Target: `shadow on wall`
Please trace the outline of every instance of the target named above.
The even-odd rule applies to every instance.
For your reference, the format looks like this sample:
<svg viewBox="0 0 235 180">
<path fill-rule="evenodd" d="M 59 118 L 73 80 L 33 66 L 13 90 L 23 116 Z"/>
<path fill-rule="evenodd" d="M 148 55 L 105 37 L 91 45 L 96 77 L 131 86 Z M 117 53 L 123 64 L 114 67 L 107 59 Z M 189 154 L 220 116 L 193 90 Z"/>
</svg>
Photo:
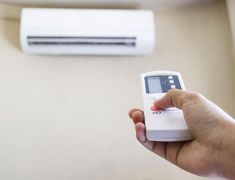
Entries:
<svg viewBox="0 0 235 180">
<path fill-rule="evenodd" d="M 235 1 L 233 0 L 227 0 L 227 4 L 229 17 L 231 26 L 231 30 L 233 38 L 233 45 L 234 57 L 235 55 Z"/>
<path fill-rule="evenodd" d="M 20 22 L 17 20 L 10 19 L 6 21 L 3 21 L 3 28 L 4 34 L 8 41 L 13 47 L 18 49 L 20 51 L 21 47 L 20 49 L 20 34 L 19 36 L 20 30 Z"/>
<path fill-rule="evenodd" d="M 23 7 L 22 2 L 31 2 L 27 0 L 14 0 L 8 1 L 0 0 L 0 2 L 10 2 L 9 4 L 7 3 L 0 4 L 0 17 L 2 17 L 8 19 L 8 21 L 4 21 L 4 30 L 6 38 L 7 38 L 12 45 L 20 50 L 19 34 L 20 24 L 20 14 L 22 7 Z M 141 9 L 145 8 L 157 10 L 160 10 L 168 8 L 175 8 L 179 7 L 179 8 L 198 5 L 202 3 L 207 3 L 212 2 L 218 0 L 148 0 L 144 1 L 139 1 L 139 8 Z M 40 7 L 55 7 L 51 5 L 56 1 L 54 0 L 48 0 L 47 6 L 37 6 Z M 62 2 L 55 5 L 58 7 L 65 5 L 63 0 L 57 0 L 57 2 Z M 12 4 L 15 2 L 21 2 L 20 5 L 10 5 L 12 2 Z M 35 3 L 31 3 L 31 7 L 32 6 L 35 6 Z M 94 7 L 99 8 L 99 6 L 92 6 L 94 9 Z M 127 0 L 127 2 L 132 2 L 132 0 Z M 137 2 L 139 0 L 133 0 L 133 2 Z M 29 5 L 30 3 L 27 3 L 23 5 L 26 6 L 24 5 Z M 132 3 L 132 5 L 136 5 L 136 3 Z M 118 8 L 118 5 L 114 7 Z M 76 7 L 83 7 L 77 6 L 73 6 Z M 110 0 L 114 2 L 116 1 L 112 0 Z M 83 0 L 80 1 L 84 2 Z M 38 1 L 33 1 L 36 2 Z"/>
<path fill-rule="evenodd" d="M 142 8 L 148 8 L 152 9 L 154 7 L 155 10 L 158 10 L 177 7 L 185 7 L 194 5 L 198 5 L 204 3 L 208 3 L 216 1 L 221 1 L 219 0 L 144 0 L 146 1 L 138 0 L 33 0 L 35 1 L 27 0 L 0 0 L 0 16 L 13 17 L 19 18 L 20 10 L 23 7 L 53 7 L 76 8 L 110 8 L 114 9 L 127 8 L 133 8 L 133 9 L 137 8 L 141 9 Z"/>
<path fill-rule="evenodd" d="M 179 8 L 191 6 L 199 5 L 203 3 L 205 3 L 204 4 L 213 2 L 217 1 L 221 1 L 219 0 L 147 0 L 145 1 L 140 1 L 140 6 L 147 8 L 151 8 L 152 6 L 156 7 L 156 9 L 160 10 L 165 9 L 178 7 L 176 8 Z"/>
</svg>

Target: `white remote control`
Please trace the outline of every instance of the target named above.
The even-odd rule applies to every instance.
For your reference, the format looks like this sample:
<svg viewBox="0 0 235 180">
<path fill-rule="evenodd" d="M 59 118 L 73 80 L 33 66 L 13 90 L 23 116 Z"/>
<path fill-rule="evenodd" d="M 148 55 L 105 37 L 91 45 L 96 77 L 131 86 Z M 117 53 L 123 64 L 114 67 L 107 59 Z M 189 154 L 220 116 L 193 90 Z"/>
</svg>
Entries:
<svg viewBox="0 0 235 180">
<path fill-rule="evenodd" d="M 169 142 L 184 141 L 190 140 L 193 138 L 184 119 L 183 111 L 176 108 L 171 108 L 162 110 L 160 109 L 156 109 L 153 104 L 155 101 L 163 97 L 169 90 L 174 89 L 179 89 L 186 90 L 180 73 L 176 72 L 166 71 L 157 71 L 155 72 L 150 72 L 142 74 L 141 77 L 143 90 L 144 106 L 146 133 L 147 139 L 151 141 L 165 142 Z"/>
</svg>

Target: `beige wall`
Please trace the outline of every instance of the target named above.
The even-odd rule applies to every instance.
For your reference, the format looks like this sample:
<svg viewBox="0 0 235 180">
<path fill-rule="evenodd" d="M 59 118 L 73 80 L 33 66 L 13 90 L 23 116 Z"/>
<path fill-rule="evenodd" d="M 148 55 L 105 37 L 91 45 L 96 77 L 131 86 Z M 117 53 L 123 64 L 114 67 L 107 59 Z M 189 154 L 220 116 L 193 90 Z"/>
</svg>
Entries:
<svg viewBox="0 0 235 180">
<path fill-rule="evenodd" d="M 227 4 L 229 17 L 231 25 L 231 30 L 233 38 L 234 55 L 235 55 L 235 1 L 233 0 L 227 0 Z"/>
<path fill-rule="evenodd" d="M 235 116 L 234 105 L 234 76 L 232 46 L 229 21 L 227 15 L 226 5 L 222 0 L 211 4 L 174 8 L 162 11 L 158 11 L 156 6 L 152 4 L 146 4 L 142 7 L 149 7 L 154 11 L 156 18 L 156 28 L 157 40 L 156 48 L 152 56 L 146 57 L 86 57 L 76 56 L 72 57 L 66 56 L 30 56 L 22 53 L 19 46 L 19 21 L 10 19 L 0 19 L 0 179 L 5 180 L 112 180 L 196 180 L 205 179 L 190 174 L 174 166 L 143 148 L 135 139 L 134 127 L 127 115 L 128 109 L 135 107 L 142 107 L 142 100 L 139 74 L 143 72 L 155 70 L 176 70 L 182 73 L 187 88 L 201 93 L 216 103 L 229 113 Z M 9 9 L 5 9 L 5 13 L 9 13 Z"/>
</svg>

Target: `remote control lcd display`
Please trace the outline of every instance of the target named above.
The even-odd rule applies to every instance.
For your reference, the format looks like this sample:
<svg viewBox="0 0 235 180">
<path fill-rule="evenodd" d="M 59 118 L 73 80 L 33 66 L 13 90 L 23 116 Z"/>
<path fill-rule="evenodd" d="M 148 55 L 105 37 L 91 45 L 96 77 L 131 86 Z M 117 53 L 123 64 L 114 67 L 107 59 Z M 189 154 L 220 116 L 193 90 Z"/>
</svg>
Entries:
<svg viewBox="0 0 235 180">
<path fill-rule="evenodd" d="M 161 77 L 155 76 L 151 77 L 147 77 L 148 92 L 151 94 L 154 93 L 162 93 L 162 88 L 160 78 Z"/>
</svg>

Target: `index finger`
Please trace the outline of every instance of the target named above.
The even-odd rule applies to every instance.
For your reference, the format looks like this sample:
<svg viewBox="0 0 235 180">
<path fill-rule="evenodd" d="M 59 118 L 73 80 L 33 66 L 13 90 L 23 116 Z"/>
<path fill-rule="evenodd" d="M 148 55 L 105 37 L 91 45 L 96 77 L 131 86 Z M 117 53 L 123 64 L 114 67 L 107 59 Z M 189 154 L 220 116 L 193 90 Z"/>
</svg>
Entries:
<svg viewBox="0 0 235 180">
<path fill-rule="evenodd" d="M 176 90 L 171 90 L 161 99 L 155 102 L 154 105 L 155 106 L 159 108 L 165 109 L 168 108 L 173 107 L 177 107 L 178 109 L 182 109 L 184 103 L 186 98 L 187 98 L 190 93 L 186 91 L 180 90 L 174 89 Z"/>
</svg>

